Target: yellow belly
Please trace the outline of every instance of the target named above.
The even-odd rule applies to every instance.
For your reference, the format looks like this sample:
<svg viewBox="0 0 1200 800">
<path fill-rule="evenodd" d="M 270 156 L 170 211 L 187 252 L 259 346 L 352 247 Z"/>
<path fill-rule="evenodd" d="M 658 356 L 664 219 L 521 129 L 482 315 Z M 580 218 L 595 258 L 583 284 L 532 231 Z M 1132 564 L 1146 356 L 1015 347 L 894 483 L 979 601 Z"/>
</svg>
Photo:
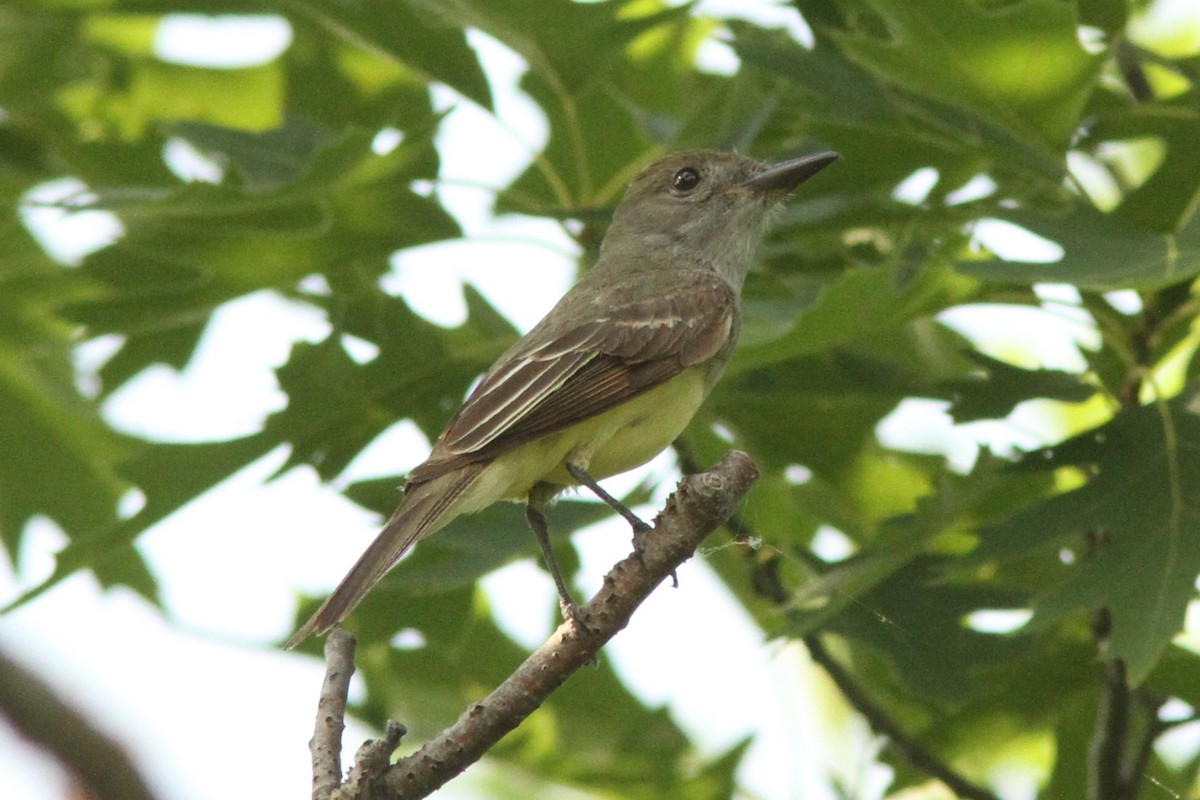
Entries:
<svg viewBox="0 0 1200 800">
<path fill-rule="evenodd" d="M 647 462 L 673 442 L 683 431 L 701 405 L 708 390 L 708 369 L 700 366 L 685 371 L 673 379 L 617 407 L 582 422 L 568 429 L 525 444 L 496 458 L 455 504 L 455 514 L 476 512 L 501 499 L 524 500 L 536 483 L 544 482 L 564 486 L 577 485 L 564 466 L 569 461 L 583 467 L 596 480 L 626 471 Z"/>
</svg>

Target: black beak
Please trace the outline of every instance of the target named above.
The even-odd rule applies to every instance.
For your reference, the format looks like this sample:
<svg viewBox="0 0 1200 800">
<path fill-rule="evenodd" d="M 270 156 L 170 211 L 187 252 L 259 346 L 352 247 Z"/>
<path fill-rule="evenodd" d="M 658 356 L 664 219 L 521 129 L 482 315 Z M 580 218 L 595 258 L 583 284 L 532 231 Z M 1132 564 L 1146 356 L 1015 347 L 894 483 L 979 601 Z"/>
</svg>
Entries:
<svg viewBox="0 0 1200 800">
<path fill-rule="evenodd" d="M 838 152 L 829 151 L 794 159 L 768 166 L 766 170 L 745 181 L 744 185 L 763 192 L 775 192 L 786 194 L 793 191 L 803 183 L 839 158 Z"/>
</svg>

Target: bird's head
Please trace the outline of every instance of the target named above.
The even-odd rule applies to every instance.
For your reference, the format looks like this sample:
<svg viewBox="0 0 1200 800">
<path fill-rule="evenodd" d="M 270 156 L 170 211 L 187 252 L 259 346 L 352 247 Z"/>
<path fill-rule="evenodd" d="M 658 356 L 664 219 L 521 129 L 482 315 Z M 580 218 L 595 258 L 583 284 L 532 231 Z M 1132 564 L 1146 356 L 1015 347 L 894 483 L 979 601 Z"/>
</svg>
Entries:
<svg viewBox="0 0 1200 800">
<path fill-rule="evenodd" d="M 647 166 L 635 177 L 614 214 L 613 221 L 601 247 L 601 261 L 623 261 L 627 269 L 631 260 L 646 259 L 647 265 L 691 263 L 719 270 L 735 287 L 739 287 L 750 265 L 770 211 L 798 186 L 838 158 L 838 153 L 825 152 L 770 165 L 732 152 L 695 150 L 669 155 Z"/>
</svg>

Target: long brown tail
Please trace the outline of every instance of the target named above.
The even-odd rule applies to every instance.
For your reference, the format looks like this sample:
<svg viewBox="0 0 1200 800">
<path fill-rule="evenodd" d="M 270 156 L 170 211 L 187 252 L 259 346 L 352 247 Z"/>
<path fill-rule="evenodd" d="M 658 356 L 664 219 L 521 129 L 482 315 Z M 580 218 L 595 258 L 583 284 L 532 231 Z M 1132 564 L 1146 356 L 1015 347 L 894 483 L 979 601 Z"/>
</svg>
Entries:
<svg viewBox="0 0 1200 800">
<path fill-rule="evenodd" d="M 415 542 L 439 529 L 456 516 L 445 514 L 453 503 L 475 480 L 486 464 L 476 463 L 427 481 L 408 485 L 401 503 L 384 527 L 322 606 L 284 645 L 290 650 L 313 634 L 323 634 L 349 614 Z"/>
</svg>

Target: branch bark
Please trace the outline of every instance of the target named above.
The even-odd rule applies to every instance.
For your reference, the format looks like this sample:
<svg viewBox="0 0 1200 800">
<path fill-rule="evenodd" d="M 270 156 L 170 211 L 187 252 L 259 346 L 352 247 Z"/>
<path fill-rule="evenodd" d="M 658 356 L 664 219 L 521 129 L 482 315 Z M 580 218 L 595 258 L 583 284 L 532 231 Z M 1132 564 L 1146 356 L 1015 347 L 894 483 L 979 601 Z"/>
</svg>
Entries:
<svg viewBox="0 0 1200 800">
<path fill-rule="evenodd" d="M 148 787 L 123 748 L 97 729 L 88 718 L 68 705 L 48 686 L 35 675 L 0 653 L 0 713 L 22 734 L 58 758 L 85 788 L 88 796 L 100 800 L 155 800 L 155 796 Z"/>
<path fill-rule="evenodd" d="M 1093 737 L 1089 745 L 1088 760 L 1088 782 L 1087 797 L 1091 800 L 1124 800 L 1127 796 L 1123 782 L 1122 770 L 1126 748 L 1130 711 L 1131 691 L 1127 683 L 1124 662 L 1119 659 L 1110 659 L 1104 663 L 1104 677 Z"/>
<path fill-rule="evenodd" d="M 313 769 L 313 800 L 329 800 L 341 783 L 341 751 L 349 684 L 354 671 L 353 659 L 356 647 L 356 640 L 343 630 L 335 628 L 328 637 L 324 650 L 327 668 L 319 699 L 316 727 L 309 744 Z"/>
<path fill-rule="evenodd" d="M 641 548 L 621 561 L 606 576 L 600 592 L 580 609 L 587 631 L 568 619 L 493 692 L 466 710 L 452 726 L 422 746 L 418 751 L 381 771 L 376 769 L 381 751 L 389 755 L 397 747 L 402 728 L 389 726 L 389 737 L 379 742 L 368 742 L 356 759 L 353 787 L 349 780 L 331 794 L 337 800 L 416 800 L 427 796 L 467 768 L 533 712 L 578 668 L 594 662 L 600 649 L 627 624 L 636 609 L 658 585 L 692 555 L 703 540 L 728 519 L 760 473 L 747 454 L 733 450 L 709 472 L 684 477 L 641 542 Z M 326 705 L 324 692 L 314 742 L 332 723 L 324 715 L 340 707 L 344 715 L 346 681 L 326 679 L 326 686 L 335 685 L 342 694 L 341 702 Z M 329 800 L 318 796 L 317 753 L 314 743 L 314 800 Z M 342 675 L 344 658 L 327 668 Z M 343 717 L 338 716 L 334 724 L 340 729 Z M 364 751 L 372 763 L 364 763 Z"/>
</svg>

